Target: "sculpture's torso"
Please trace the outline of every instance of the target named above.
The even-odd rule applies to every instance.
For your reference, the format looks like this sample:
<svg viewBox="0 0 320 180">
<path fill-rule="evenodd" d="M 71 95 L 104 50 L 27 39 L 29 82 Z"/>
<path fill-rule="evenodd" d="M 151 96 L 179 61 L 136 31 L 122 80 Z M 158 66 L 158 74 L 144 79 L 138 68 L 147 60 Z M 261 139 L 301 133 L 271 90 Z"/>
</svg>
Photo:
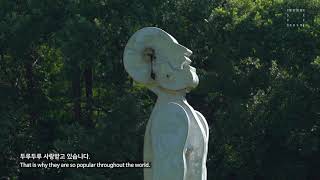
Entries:
<svg viewBox="0 0 320 180">
<path fill-rule="evenodd" d="M 184 178 L 174 180 L 206 180 L 206 160 L 208 145 L 208 126 L 203 116 L 198 112 L 193 109 L 187 102 L 184 98 L 179 99 L 169 100 L 166 99 L 162 100 L 158 100 L 152 113 L 150 118 L 146 129 L 144 149 L 144 161 L 154 163 L 154 149 L 152 141 L 152 137 L 159 135 L 152 132 L 152 125 L 156 123 L 153 121 L 161 121 L 163 118 L 163 114 L 160 113 L 167 107 L 169 103 L 174 103 L 180 106 L 176 106 L 178 109 L 183 108 L 185 112 L 185 116 L 186 121 L 181 121 L 172 117 L 171 121 L 179 121 L 179 123 L 185 123 L 186 127 L 186 136 L 184 140 L 182 138 L 184 146 L 180 156 L 184 158 Z M 148 168 L 150 169 L 145 169 L 144 176 L 144 180 L 165 180 L 160 177 L 156 177 L 152 174 L 158 169 Z M 173 108 L 172 111 L 176 111 Z"/>
</svg>

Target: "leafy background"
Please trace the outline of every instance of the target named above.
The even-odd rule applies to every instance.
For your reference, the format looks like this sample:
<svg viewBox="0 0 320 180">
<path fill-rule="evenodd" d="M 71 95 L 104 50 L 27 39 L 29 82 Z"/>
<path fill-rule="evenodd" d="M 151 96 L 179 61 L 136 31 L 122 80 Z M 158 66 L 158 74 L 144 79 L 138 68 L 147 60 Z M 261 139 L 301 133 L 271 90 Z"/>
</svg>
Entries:
<svg viewBox="0 0 320 180">
<path fill-rule="evenodd" d="M 75 180 L 134 180 L 143 179 L 142 169 L 34 169 L 19 168 L 19 153 L 50 152 L 89 152 L 94 160 L 105 161 L 142 161 L 142 151 L 145 126 L 155 101 L 156 97 L 141 85 L 132 82 L 123 68 L 122 55 L 126 43 L 131 35 L 140 28 L 147 26 L 158 26 L 171 34 L 181 43 L 193 51 L 192 59 L 200 78 L 200 86 L 187 96 L 189 103 L 204 114 L 210 127 L 210 138 L 207 164 L 208 170 L 208 180 L 320 180 L 320 171 L 320 2 L 316 0 L 301 1 L 267 0 L 131 0 L 54 0 L 0 0 L 0 178 L 14 180 L 54 180 L 58 179 Z M 287 8 L 302 8 L 306 10 L 305 27 L 286 27 L 286 12 Z"/>
</svg>

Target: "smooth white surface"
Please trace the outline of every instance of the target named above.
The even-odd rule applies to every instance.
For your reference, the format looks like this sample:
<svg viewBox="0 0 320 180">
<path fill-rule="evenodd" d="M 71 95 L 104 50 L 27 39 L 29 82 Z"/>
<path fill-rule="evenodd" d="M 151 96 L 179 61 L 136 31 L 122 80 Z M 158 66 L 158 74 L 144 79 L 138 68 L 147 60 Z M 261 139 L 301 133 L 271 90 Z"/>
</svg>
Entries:
<svg viewBox="0 0 320 180">
<path fill-rule="evenodd" d="M 156 27 L 146 27 L 133 34 L 126 45 L 123 57 L 124 66 L 129 75 L 136 81 L 151 86 L 160 86 L 163 88 L 171 90 L 180 90 L 188 87 L 193 88 L 197 86 L 199 81 L 194 67 L 190 66 L 191 61 L 189 57 L 192 53 L 192 51 L 178 43 L 176 39 L 166 32 Z M 144 50 L 148 48 L 154 49 L 156 58 L 152 63 L 149 58 L 145 58 Z M 156 75 L 156 79 L 154 81 L 151 77 L 151 69 L 152 67 Z"/>
<path fill-rule="evenodd" d="M 129 74 L 134 80 L 144 84 L 158 96 L 157 101 L 147 124 L 144 141 L 144 162 L 151 162 L 152 168 L 144 168 L 144 180 L 207 180 L 206 162 L 208 147 L 209 130 L 208 125 L 203 115 L 191 107 L 185 98 L 185 94 L 190 90 L 198 85 L 199 80 L 194 67 L 190 66 L 191 61 L 189 58 L 192 52 L 188 49 L 181 45 L 170 35 L 161 29 L 153 27 L 147 27 L 136 32 L 130 39 L 125 49 L 124 56 L 124 64 L 125 68 Z M 146 48 L 151 48 L 154 52 L 155 59 L 151 60 L 149 56 L 145 57 L 144 53 Z M 155 75 L 155 79 L 151 78 L 151 70 Z"/>
</svg>

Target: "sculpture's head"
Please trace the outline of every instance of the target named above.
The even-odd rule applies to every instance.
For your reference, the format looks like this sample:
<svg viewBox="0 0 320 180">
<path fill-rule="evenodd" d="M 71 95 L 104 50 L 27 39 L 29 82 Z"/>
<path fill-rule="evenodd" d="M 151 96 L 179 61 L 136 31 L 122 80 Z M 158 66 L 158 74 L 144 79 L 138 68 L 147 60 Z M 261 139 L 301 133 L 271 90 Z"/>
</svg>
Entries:
<svg viewBox="0 0 320 180">
<path fill-rule="evenodd" d="M 134 80 L 147 85 L 152 88 L 157 87 L 175 91 L 184 90 L 188 91 L 198 85 L 199 81 L 196 73 L 196 69 L 190 65 L 191 61 L 189 57 L 192 53 L 192 51 L 178 43 L 176 39 L 171 36 L 171 35 L 160 29 L 155 27 L 147 27 L 138 31 L 129 39 L 124 52 L 124 65 L 126 70 Z"/>
</svg>

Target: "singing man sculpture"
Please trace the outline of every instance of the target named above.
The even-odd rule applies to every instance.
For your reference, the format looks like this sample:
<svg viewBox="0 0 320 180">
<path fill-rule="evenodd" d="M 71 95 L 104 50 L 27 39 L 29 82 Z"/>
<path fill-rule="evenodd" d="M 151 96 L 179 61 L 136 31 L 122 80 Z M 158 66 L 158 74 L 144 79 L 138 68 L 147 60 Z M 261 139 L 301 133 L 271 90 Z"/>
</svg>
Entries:
<svg viewBox="0 0 320 180">
<path fill-rule="evenodd" d="M 125 48 L 123 61 L 125 69 L 132 78 L 136 81 L 144 84 L 159 97 L 158 98 L 147 125 L 144 140 L 144 162 L 151 162 L 151 168 L 144 168 L 144 180 L 207 180 L 207 175 L 206 162 L 208 147 L 209 128 L 204 116 L 189 105 L 185 97 L 186 93 L 198 85 L 199 81 L 195 68 L 190 65 L 191 61 L 189 57 L 192 53 L 192 51 L 178 43 L 176 39 L 166 32 L 161 29 L 154 27 L 145 27 L 134 34 L 129 40 Z"/>
</svg>

